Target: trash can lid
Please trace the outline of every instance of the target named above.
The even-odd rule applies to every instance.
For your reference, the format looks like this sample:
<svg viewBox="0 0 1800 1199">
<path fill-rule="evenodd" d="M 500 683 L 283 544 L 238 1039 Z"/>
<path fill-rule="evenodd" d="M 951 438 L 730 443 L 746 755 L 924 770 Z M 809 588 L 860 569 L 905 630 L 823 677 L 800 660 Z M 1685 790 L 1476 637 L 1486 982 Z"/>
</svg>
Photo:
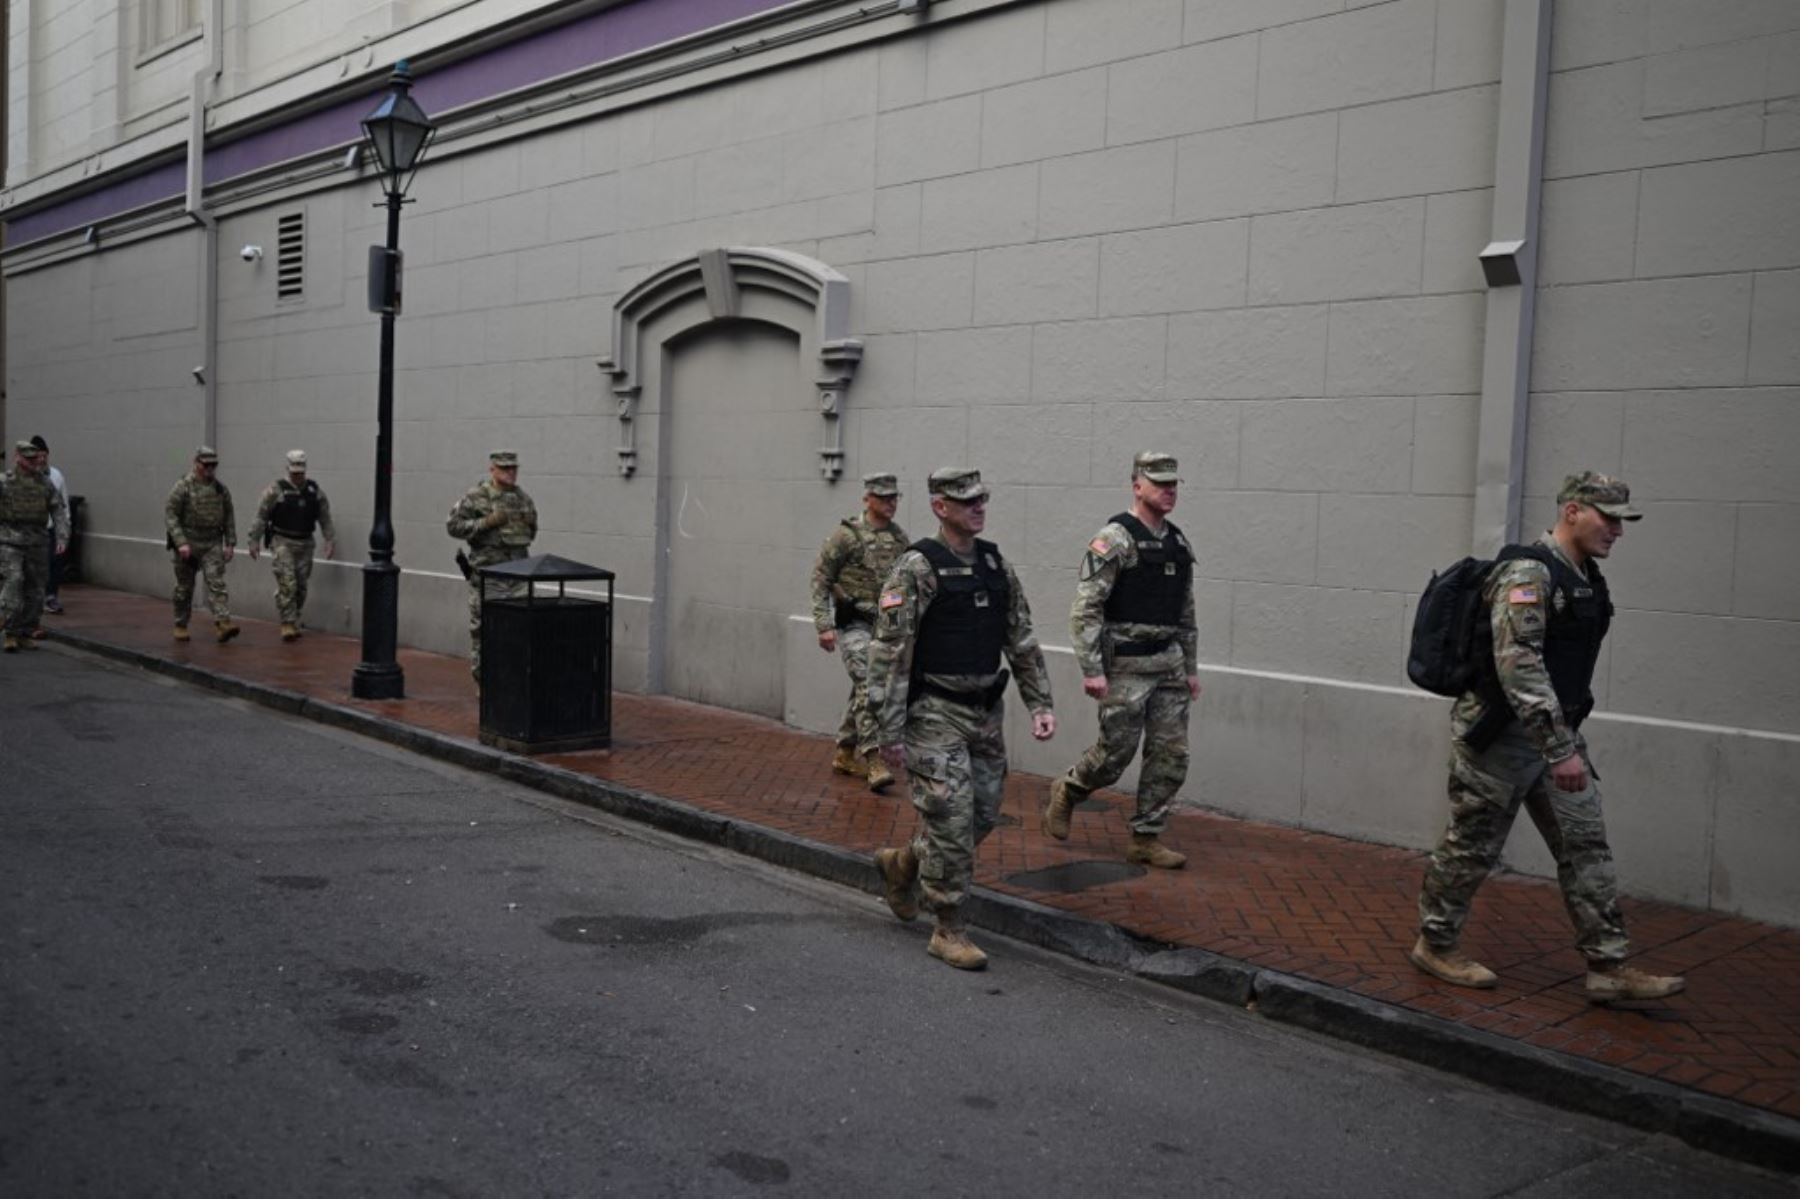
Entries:
<svg viewBox="0 0 1800 1199">
<path fill-rule="evenodd" d="M 541 554 L 477 568 L 481 575 L 536 581 L 614 580 L 615 573 L 603 568 L 580 563 L 554 554 Z"/>
</svg>

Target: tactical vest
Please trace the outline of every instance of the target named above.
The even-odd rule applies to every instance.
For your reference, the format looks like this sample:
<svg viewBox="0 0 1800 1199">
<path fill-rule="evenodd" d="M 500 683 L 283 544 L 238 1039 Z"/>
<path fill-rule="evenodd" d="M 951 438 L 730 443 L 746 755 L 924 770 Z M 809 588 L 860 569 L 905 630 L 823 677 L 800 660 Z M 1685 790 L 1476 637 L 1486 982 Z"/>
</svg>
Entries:
<svg viewBox="0 0 1800 1199">
<path fill-rule="evenodd" d="M 0 523 L 21 525 L 40 530 L 44 528 L 50 516 L 54 502 L 54 490 L 48 481 L 41 476 L 15 473 L 8 479 L 0 506 Z"/>
<path fill-rule="evenodd" d="M 308 479 L 298 489 L 287 480 L 278 480 L 280 495 L 270 514 L 269 527 L 273 533 L 290 538 L 303 539 L 312 537 L 317 526 L 321 505 L 321 492 L 315 481 Z"/>
<path fill-rule="evenodd" d="M 834 600 L 836 623 L 840 626 L 855 622 L 868 622 L 883 582 L 906 547 L 898 526 L 891 524 L 880 531 L 863 527 L 858 517 L 841 521 L 851 532 L 857 543 L 857 551 L 845 560 L 837 576 L 836 584 L 848 598 Z"/>
<path fill-rule="evenodd" d="M 1501 563 L 1528 557 L 1545 565 L 1551 573 L 1551 593 L 1545 600 L 1549 611 L 1542 654 L 1555 693 L 1569 727 L 1575 730 L 1594 708 L 1591 684 L 1601 647 L 1614 612 L 1608 586 L 1595 561 L 1589 561 L 1586 579 L 1546 546 L 1506 546 L 1496 560 Z"/>
<path fill-rule="evenodd" d="M 953 551 L 935 539 L 923 539 L 909 547 L 927 557 L 938 580 L 937 594 L 918 626 L 911 673 L 915 680 L 926 674 L 957 675 L 986 675 L 998 672 L 1005 643 L 1011 591 L 999 551 L 991 541 L 975 540 L 976 562 L 969 566 Z"/>
<path fill-rule="evenodd" d="M 531 545 L 533 533 L 525 518 L 528 501 L 516 487 L 510 490 L 494 488 L 494 510 L 506 512 L 508 519 L 492 532 L 489 544 L 523 551 Z"/>
<path fill-rule="evenodd" d="M 1179 626 L 1192 577 L 1193 555 L 1181 531 L 1172 523 L 1165 523 L 1165 536 L 1159 539 L 1131 513 L 1121 513 L 1111 518 L 1134 538 L 1137 554 L 1137 565 L 1121 572 L 1104 606 L 1106 621 L 1169 627 Z"/>
<path fill-rule="evenodd" d="M 223 532 L 225 523 L 225 494 L 223 485 L 215 481 L 207 484 L 193 478 L 187 485 L 185 509 L 182 515 L 182 530 L 190 538 L 209 539 L 217 537 Z"/>
</svg>

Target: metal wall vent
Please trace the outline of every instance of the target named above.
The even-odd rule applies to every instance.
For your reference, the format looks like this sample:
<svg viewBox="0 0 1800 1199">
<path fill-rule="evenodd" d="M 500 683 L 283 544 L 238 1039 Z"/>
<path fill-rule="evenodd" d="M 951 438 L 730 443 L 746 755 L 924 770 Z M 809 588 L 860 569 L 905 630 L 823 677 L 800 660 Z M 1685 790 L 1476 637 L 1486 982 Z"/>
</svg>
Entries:
<svg viewBox="0 0 1800 1199">
<path fill-rule="evenodd" d="M 304 293 L 305 224 L 304 213 L 294 213 L 279 217 L 277 239 L 277 296 L 279 302 L 291 302 L 303 299 Z"/>
</svg>

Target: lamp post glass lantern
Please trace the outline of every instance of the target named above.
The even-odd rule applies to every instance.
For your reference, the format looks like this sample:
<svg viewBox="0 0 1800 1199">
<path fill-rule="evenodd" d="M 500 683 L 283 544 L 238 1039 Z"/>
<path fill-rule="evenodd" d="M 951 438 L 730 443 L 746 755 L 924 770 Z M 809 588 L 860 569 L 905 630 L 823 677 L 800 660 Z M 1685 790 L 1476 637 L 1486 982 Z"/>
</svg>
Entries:
<svg viewBox="0 0 1800 1199">
<path fill-rule="evenodd" d="M 398 246 L 401 207 L 420 162 L 437 129 L 410 94 L 412 75 L 404 60 L 394 67 L 387 96 L 362 122 L 365 137 L 381 172 L 387 218 L 385 246 L 370 247 L 370 307 L 381 315 L 374 504 L 369 541 L 369 559 L 363 569 L 362 658 L 353 672 L 352 692 L 357 698 L 394 699 L 404 696 L 404 674 L 396 659 L 399 569 L 393 561 L 394 535 L 391 513 L 394 356 L 394 324 L 400 308 L 400 254 Z"/>
</svg>

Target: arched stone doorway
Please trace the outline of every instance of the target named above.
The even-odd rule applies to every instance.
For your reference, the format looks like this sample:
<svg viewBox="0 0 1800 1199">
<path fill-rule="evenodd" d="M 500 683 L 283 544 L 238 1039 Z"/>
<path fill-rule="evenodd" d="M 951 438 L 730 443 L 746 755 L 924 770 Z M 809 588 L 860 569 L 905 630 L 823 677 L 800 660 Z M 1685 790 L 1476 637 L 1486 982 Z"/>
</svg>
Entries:
<svg viewBox="0 0 1800 1199">
<path fill-rule="evenodd" d="M 831 485 L 844 470 L 839 414 L 861 352 L 861 342 L 845 337 L 849 284 L 841 274 L 805 256 L 757 247 L 707 251 L 665 269 L 628 292 L 614 308 L 614 356 L 600 364 L 611 377 L 620 420 L 619 469 L 628 478 L 655 487 L 656 562 L 646 678 L 649 690 L 779 717 L 784 713 L 783 627 L 791 613 L 805 610 L 808 569 L 820 535 L 820 513 L 843 502 Z"/>
</svg>

